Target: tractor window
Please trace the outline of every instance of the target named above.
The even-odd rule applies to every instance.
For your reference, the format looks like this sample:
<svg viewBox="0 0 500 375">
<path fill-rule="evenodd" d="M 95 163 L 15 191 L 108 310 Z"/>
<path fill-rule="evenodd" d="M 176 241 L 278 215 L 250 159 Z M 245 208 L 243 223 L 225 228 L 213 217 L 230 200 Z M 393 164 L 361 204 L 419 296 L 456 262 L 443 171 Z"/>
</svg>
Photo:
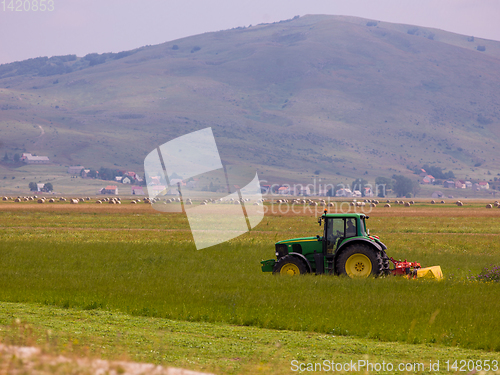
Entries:
<svg viewBox="0 0 500 375">
<path fill-rule="evenodd" d="M 354 218 L 347 218 L 346 221 L 346 237 L 352 237 L 357 236 L 356 223 L 356 219 Z"/>
<path fill-rule="evenodd" d="M 325 226 L 326 230 L 327 248 L 327 253 L 333 253 L 337 247 L 337 243 L 339 239 L 344 237 L 344 220 L 341 218 L 329 218 L 327 221 L 327 225 Z"/>
<path fill-rule="evenodd" d="M 366 234 L 366 225 L 364 217 L 361 221 L 360 219 L 360 232 L 362 236 L 365 236 Z"/>
</svg>

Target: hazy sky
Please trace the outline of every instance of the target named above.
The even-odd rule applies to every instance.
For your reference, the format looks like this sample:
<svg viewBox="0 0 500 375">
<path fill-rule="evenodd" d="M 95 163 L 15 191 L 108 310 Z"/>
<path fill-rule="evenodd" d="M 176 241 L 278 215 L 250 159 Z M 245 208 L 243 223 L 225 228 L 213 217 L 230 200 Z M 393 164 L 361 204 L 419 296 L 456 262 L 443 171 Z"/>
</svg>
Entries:
<svg viewBox="0 0 500 375">
<path fill-rule="evenodd" d="M 201 33 L 288 19 L 296 15 L 315 14 L 346 15 L 358 16 L 375 20 L 431 27 L 487 39 L 500 40 L 500 0 L 250 0 L 42 0 L 0 0 L 0 64 L 34 57 L 73 54 L 81 56 L 94 52 L 116 52 L 159 43 Z"/>
</svg>

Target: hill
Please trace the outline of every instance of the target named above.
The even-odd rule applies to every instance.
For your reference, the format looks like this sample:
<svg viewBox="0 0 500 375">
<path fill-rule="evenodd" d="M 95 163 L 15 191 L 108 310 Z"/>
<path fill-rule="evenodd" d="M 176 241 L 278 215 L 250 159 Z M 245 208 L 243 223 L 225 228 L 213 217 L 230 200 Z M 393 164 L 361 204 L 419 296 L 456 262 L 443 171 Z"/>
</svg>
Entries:
<svg viewBox="0 0 500 375">
<path fill-rule="evenodd" d="M 373 181 L 376 176 L 412 175 L 411 169 L 427 164 L 451 171 L 457 176 L 487 179 L 500 173 L 497 157 L 500 146 L 499 77 L 500 43 L 417 26 L 393 24 L 351 17 L 311 15 L 280 22 L 203 34 L 116 54 L 93 54 L 80 58 L 73 55 L 29 60 L 0 66 L 0 155 L 27 152 L 48 156 L 58 165 L 82 164 L 93 168 L 117 166 L 141 172 L 144 158 L 153 148 L 175 137 L 209 126 L 213 128 L 223 161 L 257 167 L 260 177 L 272 182 L 310 182 L 314 177 L 333 183 L 350 182 L 359 176 Z"/>
</svg>

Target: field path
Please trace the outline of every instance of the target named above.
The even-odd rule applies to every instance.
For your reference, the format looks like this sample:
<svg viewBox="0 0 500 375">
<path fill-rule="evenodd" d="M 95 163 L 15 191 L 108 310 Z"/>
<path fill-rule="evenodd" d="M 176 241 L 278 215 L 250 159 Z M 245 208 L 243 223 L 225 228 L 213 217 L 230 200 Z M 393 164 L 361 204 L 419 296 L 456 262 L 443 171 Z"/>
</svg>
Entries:
<svg viewBox="0 0 500 375">
<path fill-rule="evenodd" d="M 41 132 L 39 136 L 37 137 L 35 142 L 34 145 L 35 146 L 37 146 L 41 140 L 42 140 L 45 134 L 45 132 L 42 126 L 40 125 L 37 126 L 39 127 Z"/>
<path fill-rule="evenodd" d="M 9 346 L 0 343 L 0 373 L 4 373 L 5 369 L 9 373 L 35 373 L 39 375 L 60 374 L 58 375 L 79 373 L 92 374 L 154 375 L 212 375 L 207 373 L 203 373 L 177 368 L 157 366 L 153 364 L 121 361 L 112 361 L 77 357 L 71 358 L 60 355 L 56 356 L 43 353 L 39 348 L 33 347 Z"/>
</svg>

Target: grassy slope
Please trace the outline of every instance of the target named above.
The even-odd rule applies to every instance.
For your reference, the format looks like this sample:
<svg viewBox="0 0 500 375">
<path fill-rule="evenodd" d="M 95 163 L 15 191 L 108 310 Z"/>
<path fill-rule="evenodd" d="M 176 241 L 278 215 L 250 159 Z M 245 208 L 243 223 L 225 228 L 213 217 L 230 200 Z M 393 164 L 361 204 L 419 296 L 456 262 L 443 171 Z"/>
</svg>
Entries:
<svg viewBox="0 0 500 375">
<path fill-rule="evenodd" d="M 441 361 L 441 371 L 433 373 L 447 373 L 444 361 L 461 359 L 490 360 L 499 359 L 495 353 L 424 345 L 385 343 L 380 341 L 306 332 L 280 331 L 222 324 L 175 321 L 165 319 L 126 315 L 117 311 L 63 309 L 35 304 L 25 304 L 0 302 L 0 341 L 10 344 L 39 346 L 47 353 L 62 354 L 70 357 L 79 356 L 138 361 L 213 372 L 219 374 L 291 374 L 291 361 L 296 360 L 302 363 L 321 363 L 325 360 L 343 363 L 366 361 L 373 363 L 391 362 L 396 366 L 400 363 L 423 363 L 428 372 L 430 362 Z"/>
<path fill-rule="evenodd" d="M 483 178 L 489 169 L 496 175 L 499 141 L 496 89 L 500 83 L 497 73 L 500 43 L 480 40 L 467 43 L 467 37 L 424 28 L 412 35 L 407 33 L 411 26 L 383 23 L 370 27 L 365 20 L 346 17 L 308 16 L 293 21 L 204 34 L 145 48 L 131 56 L 65 75 L 41 78 L 22 76 L 0 79 L 0 101 L 5 108 L 0 119 L 2 134 L 0 153 L 26 150 L 48 156 L 62 165 L 83 164 L 88 167 L 114 166 L 140 170 L 145 156 L 152 148 L 177 136 L 212 125 L 224 161 L 254 165 L 267 180 L 308 182 L 315 170 L 320 170 L 323 179 L 350 183 L 352 178 L 407 173 L 406 166 L 429 163 L 453 170 L 456 175 Z M 487 54 L 473 50 L 477 45 L 487 45 Z M 38 124 L 44 128 L 45 133 L 41 138 Z M 191 52 L 194 46 L 202 47 L 199 51 Z"/>
</svg>

